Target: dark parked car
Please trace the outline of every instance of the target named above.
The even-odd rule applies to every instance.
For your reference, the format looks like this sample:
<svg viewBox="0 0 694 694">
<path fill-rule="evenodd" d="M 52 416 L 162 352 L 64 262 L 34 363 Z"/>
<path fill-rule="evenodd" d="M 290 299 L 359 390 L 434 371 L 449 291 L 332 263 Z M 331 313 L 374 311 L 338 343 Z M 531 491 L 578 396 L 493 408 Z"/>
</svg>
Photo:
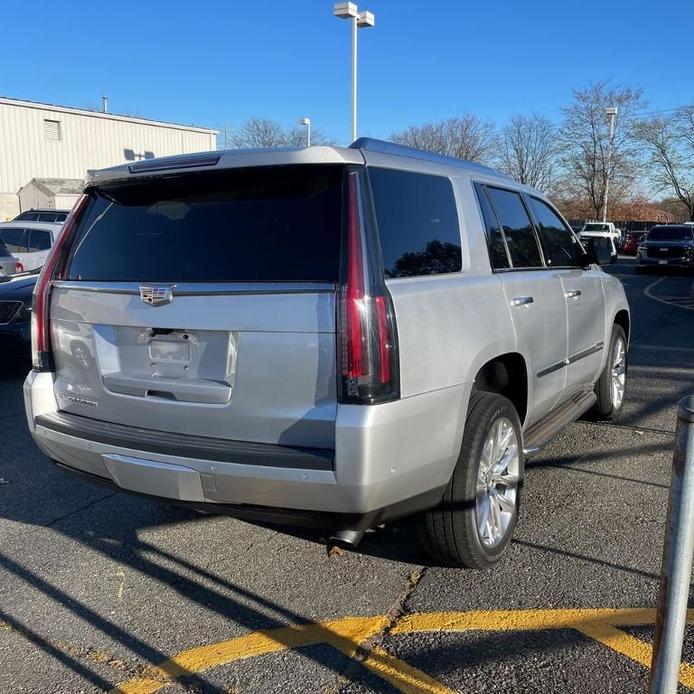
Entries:
<svg viewBox="0 0 694 694">
<path fill-rule="evenodd" d="M 32 209 L 21 213 L 11 221 L 32 221 L 56 223 L 64 223 L 70 211 L 68 210 L 44 209 Z"/>
<path fill-rule="evenodd" d="M 652 227 L 638 247 L 636 272 L 642 271 L 649 266 L 672 266 L 690 269 L 694 267 L 694 227 L 690 225 L 660 225 Z"/>
<path fill-rule="evenodd" d="M 647 233 L 646 231 L 637 231 L 635 232 L 629 232 L 625 242 L 621 250 L 622 254 L 636 256 L 639 244 Z"/>
<path fill-rule="evenodd" d="M 34 286 L 38 277 L 39 269 L 7 277 L 0 278 L 0 353 L 5 354 L 8 349 L 13 347 L 17 350 L 26 351 L 30 350 L 31 342 L 31 329 L 30 324 L 32 297 Z"/>
</svg>

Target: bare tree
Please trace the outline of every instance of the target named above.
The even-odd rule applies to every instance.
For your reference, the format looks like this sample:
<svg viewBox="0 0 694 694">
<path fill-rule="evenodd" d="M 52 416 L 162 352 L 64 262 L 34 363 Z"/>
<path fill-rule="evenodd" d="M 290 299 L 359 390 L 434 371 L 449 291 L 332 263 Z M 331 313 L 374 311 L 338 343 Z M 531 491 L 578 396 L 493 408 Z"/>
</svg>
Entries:
<svg viewBox="0 0 694 694">
<path fill-rule="evenodd" d="M 656 117 L 637 122 L 634 126 L 634 135 L 644 148 L 649 166 L 649 177 L 654 188 L 659 192 L 669 192 L 686 207 L 688 218 L 694 222 L 694 106 L 688 106 L 677 109 L 670 117 Z"/>
<path fill-rule="evenodd" d="M 218 148 L 225 149 L 230 147 L 240 148 L 302 147 L 306 145 L 306 131 L 304 127 L 296 126 L 287 128 L 277 121 L 261 117 L 251 117 L 237 128 L 225 126 L 221 129 L 218 138 Z M 313 126 L 311 134 L 311 141 L 313 145 L 326 144 L 331 144 L 331 139 L 320 129 Z"/>
<path fill-rule="evenodd" d="M 496 132 L 492 122 L 482 120 L 472 114 L 467 114 L 461 117 L 456 117 L 436 122 L 419 125 L 413 125 L 391 135 L 391 141 L 444 155 L 477 162 L 488 162 L 492 160 L 496 152 L 497 142 Z"/>
<path fill-rule="evenodd" d="M 593 217 L 599 217 L 603 207 L 608 176 L 610 181 L 610 199 L 616 201 L 625 198 L 633 184 L 637 154 L 631 126 L 635 118 L 635 112 L 643 105 L 642 92 L 626 87 L 614 87 L 598 82 L 583 90 L 574 90 L 574 102 L 563 110 L 564 119 L 559 132 L 560 158 L 563 169 L 563 186 L 567 194 L 588 200 Z M 610 155 L 609 125 L 606 114 L 607 107 L 618 107 L 617 122 Z"/>
<path fill-rule="evenodd" d="M 499 168 L 520 182 L 547 192 L 552 188 L 556 178 L 556 156 L 557 152 L 556 141 L 556 128 L 546 117 L 539 115 L 526 116 L 522 115 L 514 115 L 503 129 L 500 139 L 499 152 Z"/>
<path fill-rule="evenodd" d="M 280 123 L 266 118 L 258 117 L 251 117 L 240 126 L 231 136 L 231 143 L 233 147 L 242 148 L 261 148 L 286 146 L 287 142 L 285 130 Z"/>
</svg>

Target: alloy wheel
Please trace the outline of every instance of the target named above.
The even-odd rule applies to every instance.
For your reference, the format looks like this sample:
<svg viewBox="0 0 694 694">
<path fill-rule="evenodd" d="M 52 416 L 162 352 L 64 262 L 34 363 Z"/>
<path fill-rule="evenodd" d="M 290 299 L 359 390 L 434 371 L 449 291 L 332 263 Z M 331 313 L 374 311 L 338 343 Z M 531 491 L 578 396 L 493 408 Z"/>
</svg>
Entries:
<svg viewBox="0 0 694 694">
<path fill-rule="evenodd" d="M 617 411 L 621 406 L 624 396 L 626 381 L 626 350 L 624 341 L 620 336 L 615 342 L 613 349 L 611 361 L 611 390 L 612 406 Z"/>
<path fill-rule="evenodd" d="M 486 437 L 478 467 L 476 502 L 476 520 L 479 539 L 484 547 L 493 548 L 502 542 L 511 527 L 516 510 L 518 489 L 520 461 L 520 448 L 517 434 L 511 421 L 506 417 L 499 417 L 492 424 Z"/>
</svg>

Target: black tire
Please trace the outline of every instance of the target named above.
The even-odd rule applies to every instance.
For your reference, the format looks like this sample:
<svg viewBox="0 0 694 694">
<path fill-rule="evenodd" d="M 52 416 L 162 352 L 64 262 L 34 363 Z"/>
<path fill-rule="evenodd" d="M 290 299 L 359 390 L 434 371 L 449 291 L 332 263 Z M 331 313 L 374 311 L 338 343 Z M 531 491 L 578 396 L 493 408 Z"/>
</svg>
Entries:
<svg viewBox="0 0 694 694">
<path fill-rule="evenodd" d="M 470 400 L 461 449 L 453 474 L 439 506 L 420 517 L 419 538 L 423 549 L 438 563 L 449 566 L 479 569 L 487 568 L 499 560 L 510 541 L 517 522 L 524 466 L 520 420 L 514 406 L 507 398 L 493 393 L 473 393 Z M 515 505 L 511 518 L 502 539 L 492 547 L 485 546 L 481 540 L 477 525 L 477 478 L 484 445 L 492 428 L 502 416 L 512 423 L 518 447 L 518 484 L 516 488 Z"/>
<path fill-rule="evenodd" d="M 623 366 L 626 386 L 628 367 L 626 347 L 626 334 L 620 325 L 614 324 L 612 330 L 608 354 L 607 362 L 595 386 L 597 400 L 591 411 L 598 419 L 613 420 L 620 415 L 623 409 L 625 398 L 625 393 L 623 394 L 620 402 L 616 405 L 613 398 L 612 375 L 614 357 L 617 342 L 621 340 L 624 347 L 624 359 Z"/>
</svg>

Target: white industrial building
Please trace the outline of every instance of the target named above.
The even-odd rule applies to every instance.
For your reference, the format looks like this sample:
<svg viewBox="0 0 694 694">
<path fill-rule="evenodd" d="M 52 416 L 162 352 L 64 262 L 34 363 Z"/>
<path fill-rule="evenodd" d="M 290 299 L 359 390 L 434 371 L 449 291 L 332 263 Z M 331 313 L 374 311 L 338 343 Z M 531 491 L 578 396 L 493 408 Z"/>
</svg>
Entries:
<svg viewBox="0 0 694 694">
<path fill-rule="evenodd" d="M 74 183 L 85 179 L 87 171 L 158 156 L 215 150 L 217 130 L 150 120 L 142 118 L 0 97 L 0 221 L 13 218 L 20 211 L 36 206 L 37 201 L 45 202 L 47 206 L 59 208 L 74 199 Z"/>
</svg>

